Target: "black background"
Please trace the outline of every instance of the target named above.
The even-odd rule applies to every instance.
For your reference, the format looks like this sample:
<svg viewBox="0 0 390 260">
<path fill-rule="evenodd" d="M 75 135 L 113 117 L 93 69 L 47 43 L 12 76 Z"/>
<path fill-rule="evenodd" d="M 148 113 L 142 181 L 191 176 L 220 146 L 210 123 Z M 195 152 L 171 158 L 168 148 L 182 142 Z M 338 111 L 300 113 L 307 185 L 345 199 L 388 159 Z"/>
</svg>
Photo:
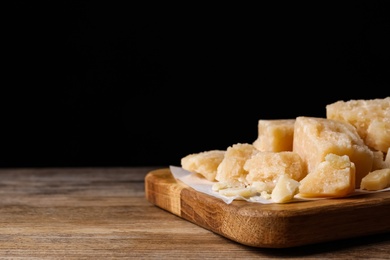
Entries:
<svg viewBox="0 0 390 260">
<path fill-rule="evenodd" d="M 257 123 L 259 119 L 293 118 L 297 116 L 325 116 L 325 105 L 340 100 L 382 98 L 389 96 L 390 30 L 388 1 L 282 2 L 249 4 L 225 3 L 218 5 L 189 3 L 172 5 L 151 3 L 143 5 L 90 1 L 55 1 L 44 3 L 29 1 L 17 1 L 3 10 L 7 15 L 2 35 L 3 49 L 3 79 L 1 91 L 1 112 L 0 167 L 132 166 L 158 166 L 179 165 L 182 157 L 188 154 L 213 149 L 224 149 L 235 143 L 253 142 L 257 137 Z"/>
</svg>

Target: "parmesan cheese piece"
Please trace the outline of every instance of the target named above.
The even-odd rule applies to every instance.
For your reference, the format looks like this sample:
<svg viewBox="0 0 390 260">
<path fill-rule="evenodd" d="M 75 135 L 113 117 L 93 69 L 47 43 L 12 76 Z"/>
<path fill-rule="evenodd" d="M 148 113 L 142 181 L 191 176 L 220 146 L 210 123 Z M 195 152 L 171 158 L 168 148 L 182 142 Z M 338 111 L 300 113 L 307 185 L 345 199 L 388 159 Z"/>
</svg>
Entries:
<svg viewBox="0 0 390 260">
<path fill-rule="evenodd" d="M 247 183 L 251 184 L 257 182 L 275 183 L 279 176 L 286 175 L 293 179 L 298 181 L 302 179 L 305 175 L 304 166 L 303 162 L 300 156 L 296 153 L 288 151 L 282 152 L 259 152 L 254 155 L 249 159 L 248 159 L 244 165 L 244 169 L 249 172 L 246 176 Z"/>
<path fill-rule="evenodd" d="M 384 168 L 390 168 L 390 147 L 389 147 L 385 158 L 384 163 L 385 164 Z"/>
<path fill-rule="evenodd" d="M 373 151 L 373 156 L 374 154 L 373 160 L 373 164 L 371 170 L 372 171 L 380 169 L 387 168 L 387 166 L 384 160 L 384 153 L 380 151 Z"/>
<path fill-rule="evenodd" d="M 314 170 L 323 160 L 324 162 L 326 156 L 331 153 L 339 155 L 347 155 L 351 161 L 356 165 L 356 188 L 360 186 L 361 179 L 371 171 L 374 156 L 373 153 L 360 137 L 357 132 L 355 127 L 346 122 L 322 118 L 300 116 L 296 118 L 294 130 L 293 151 L 299 154 L 303 161 L 306 172 L 309 173 Z"/>
<path fill-rule="evenodd" d="M 369 190 L 373 191 L 383 189 L 389 187 L 390 187 L 390 168 L 385 168 L 387 169 L 382 169 L 373 171 L 366 175 L 362 180 L 360 185 L 361 189 Z"/>
<path fill-rule="evenodd" d="M 333 154 L 328 154 L 323 162 L 319 163 L 316 168 L 309 172 L 307 176 L 300 181 L 299 192 L 298 194 L 303 197 L 344 197 L 355 191 L 355 171 L 356 169 L 354 163 L 350 161 L 347 155 L 340 156 Z"/>
<path fill-rule="evenodd" d="M 248 198 L 256 195 L 256 191 L 252 189 L 249 187 L 237 187 L 235 188 L 230 188 L 222 189 L 218 190 L 219 194 L 224 195 L 222 196 L 232 197 L 239 196 L 244 198 Z"/>
<path fill-rule="evenodd" d="M 379 99 L 361 100 L 363 99 L 344 101 L 339 101 L 326 105 L 326 118 L 337 120 L 348 122 L 354 126 L 360 136 L 369 147 L 375 150 L 386 152 L 390 146 L 390 96 L 383 99 Z"/>
<path fill-rule="evenodd" d="M 237 143 L 227 148 L 224 157 L 222 161 L 219 165 L 217 169 L 217 173 L 215 179 L 220 182 L 225 183 L 231 187 L 246 185 L 245 180 L 248 171 L 244 169 L 244 165 L 247 160 L 252 157 L 255 153 L 259 152 L 252 144 L 244 143 Z"/>
<path fill-rule="evenodd" d="M 222 161 L 224 157 L 225 151 L 223 150 L 209 150 L 211 151 L 206 151 L 198 153 L 190 154 L 186 156 L 181 159 L 181 165 L 183 169 L 200 174 L 208 180 L 214 182 L 217 171 L 218 166 Z"/>
<path fill-rule="evenodd" d="M 294 195 L 298 193 L 298 189 L 300 184 L 299 182 L 295 180 L 290 178 L 288 175 L 285 174 L 278 177 L 275 187 L 272 191 L 271 195 L 271 199 L 276 203 L 285 203 L 290 201 L 293 199 Z"/>
<path fill-rule="evenodd" d="M 277 119 L 273 120 L 258 120 L 258 136 L 253 144 L 258 150 L 263 151 L 281 152 L 282 151 L 292 151 L 294 128 L 295 119 Z"/>
</svg>

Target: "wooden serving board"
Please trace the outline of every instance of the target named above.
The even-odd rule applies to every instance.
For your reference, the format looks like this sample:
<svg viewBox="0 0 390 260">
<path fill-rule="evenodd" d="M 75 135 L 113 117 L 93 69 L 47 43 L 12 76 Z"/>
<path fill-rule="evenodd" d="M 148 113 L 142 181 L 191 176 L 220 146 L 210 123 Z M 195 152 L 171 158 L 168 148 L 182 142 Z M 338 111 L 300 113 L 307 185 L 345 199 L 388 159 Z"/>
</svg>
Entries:
<svg viewBox="0 0 390 260">
<path fill-rule="evenodd" d="M 330 199 L 284 204 L 262 204 L 243 201 L 234 201 L 229 205 L 219 199 L 195 190 L 180 181 L 175 180 L 168 167 L 149 172 L 145 178 L 145 196 L 148 201 L 161 208 L 186 220 L 234 241 L 248 246 L 268 248 L 286 248 L 362 236 L 390 232 L 390 192 L 374 193 L 339 199 Z"/>
</svg>

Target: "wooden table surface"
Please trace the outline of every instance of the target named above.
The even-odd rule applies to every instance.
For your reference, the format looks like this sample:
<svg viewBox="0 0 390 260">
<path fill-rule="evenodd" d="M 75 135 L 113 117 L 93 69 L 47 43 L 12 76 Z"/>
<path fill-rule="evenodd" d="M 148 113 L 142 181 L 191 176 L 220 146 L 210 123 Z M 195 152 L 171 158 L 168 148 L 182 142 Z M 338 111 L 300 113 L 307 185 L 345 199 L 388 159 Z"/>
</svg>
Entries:
<svg viewBox="0 0 390 260">
<path fill-rule="evenodd" d="M 144 178 L 149 171 L 165 167 L 136 167 L 134 168 L 43 168 L 21 169 L 0 169 L 0 259 L 7 259 L 114 259 L 118 258 L 141 259 L 272 259 L 276 258 L 305 259 L 390 259 L 390 234 L 384 234 L 299 247 L 278 249 L 254 248 L 239 244 L 178 217 L 150 203 L 145 197 Z"/>
</svg>

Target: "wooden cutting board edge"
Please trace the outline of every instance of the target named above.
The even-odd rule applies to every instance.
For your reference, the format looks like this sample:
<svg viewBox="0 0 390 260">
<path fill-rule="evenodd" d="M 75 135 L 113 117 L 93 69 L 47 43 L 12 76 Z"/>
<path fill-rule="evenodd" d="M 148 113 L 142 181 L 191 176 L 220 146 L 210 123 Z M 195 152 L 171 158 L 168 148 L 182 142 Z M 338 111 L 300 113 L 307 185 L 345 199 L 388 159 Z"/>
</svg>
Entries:
<svg viewBox="0 0 390 260">
<path fill-rule="evenodd" d="M 151 203 L 167 211 L 206 229 L 239 243 L 253 247 L 276 248 L 285 248 L 376 234 L 390 232 L 390 192 L 376 193 L 341 199 L 330 199 L 306 202 L 279 204 L 265 204 L 251 203 L 244 201 L 234 201 L 229 205 L 219 199 L 197 191 L 175 179 L 168 167 L 149 172 L 145 177 L 145 197 Z"/>
</svg>

